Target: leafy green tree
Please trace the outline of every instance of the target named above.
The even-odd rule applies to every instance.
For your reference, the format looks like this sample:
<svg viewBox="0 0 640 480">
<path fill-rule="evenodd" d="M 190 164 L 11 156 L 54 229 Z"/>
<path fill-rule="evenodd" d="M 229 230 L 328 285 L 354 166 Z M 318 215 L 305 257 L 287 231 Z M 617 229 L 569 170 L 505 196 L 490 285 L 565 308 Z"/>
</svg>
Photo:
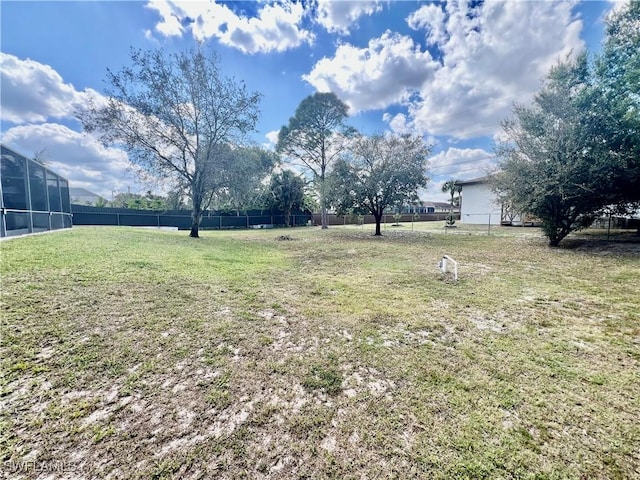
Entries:
<svg viewBox="0 0 640 480">
<path fill-rule="evenodd" d="M 168 210 L 182 210 L 189 208 L 185 201 L 186 196 L 184 190 L 179 188 L 169 191 L 165 200 L 165 208 Z"/>
<path fill-rule="evenodd" d="M 238 213 L 258 206 L 264 189 L 263 183 L 279 161 L 276 154 L 257 147 L 243 147 L 233 148 L 225 145 L 224 150 L 220 155 L 222 162 L 222 178 L 221 187 L 217 189 L 214 201 L 220 209 L 234 210 Z"/>
<path fill-rule="evenodd" d="M 155 195 L 150 191 L 147 191 L 145 195 L 133 193 L 120 193 L 116 195 L 112 201 L 108 203 L 108 206 L 119 208 L 123 208 L 143 210 L 162 210 L 166 208 L 166 200 L 163 196 Z"/>
<path fill-rule="evenodd" d="M 627 4 L 610 15 L 606 21 L 606 33 L 602 51 L 596 59 L 593 83 L 585 102 L 589 111 L 588 124 L 593 139 L 589 147 L 599 152 L 606 175 L 601 175 L 599 189 L 607 189 L 609 204 L 618 206 L 619 211 L 637 208 L 640 201 L 640 2 L 634 1 Z"/>
<path fill-rule="evenodd" d="M 120 146 L 128 152 L 130 160 L 146 173 L 174 183 L 187 189 L 192 205 L 191 237 L 198 237 L 203 212 L 208 208 L 214 193 L 224 178 L 221 174 L 221 163 L 218 157 L 222 146 L 240 142 L 245 134 L 255 128 L 259 113 L 260 94 L 248 92 L 244 84 L 222 74 L 217 57 L 205 55 L 200 48 L 192 51 L 166 55 L 163 50 L 147 51 L 133 50 L 131 54 L 132 65 L 117 72 L 108 71 L 107 80 L 106 102 L 96 102 L 77 114 L 86 131 L 97 133 L 104 144 Z"/>
<path fill-rule="evenodd" d="M 161 210 L 166 209 L 166 201 L 165 197 L 158 195 L 153 194 L 153 192 L 149 190 L 143 198 L 144 206 L 145 209 L 156 210 Z"/>
<path fill-rule="evenodd" d="M 283 126 L 279 133 L 276 150 L 309 169 L 313 175 L 313 182 L 319 196 L 322 222 L 322 228 L 328 228 L 325 179 L 330 166 L 345 148 L 345 139 L 352 131 L 345 126 L 344 121 L 348 114 L 348 107 L 334 93 L 316 93 L 302 101 L 287 126 Z"/>
<path fill-rule="evenodd" d="M 368 213 L 374 216 L 376 223 L 375 235 L 381 235 L 381 222 L 385 208 L 417 199 L 417 189 L 426 187 L 428 181 L 427 172 L 429 149 L 421 137 L 405 135 L 401 136 L 380 134 L 368 137 L 360 135 L 352 141 L 348 154 L 339 159 L 336 163 L 330 177 L 330 197 L 339 214 L 363 214 Z"/>
<path fill-rule="evenodd" d="M 495 187 L 505 200 L 523 212 L 539 217 L 551 245 L 555 246 L 569 233 L 589 225 L 593 218 L 605 211 L 627 212 L 640 206 L 640 87 L 640 2 L 630 2 L 608 16 L 604 47 L 591 67 L 585 54 L 572 62 L 565 62 L 551 70 L 546 83 L 530 107 L 515 107 L 515 120 L 505 122 L 504 127 L 508 140 L 497 147 L 497 151 L 503 171 L 495 176 Z"/>
<path fill-rule="evenodd" d="M 313 193 L 308 191 L 307 185 L 305 182 L 305 190 L 301 207 L 301 210 L 310 214 L 318 211 L 319 207 L 317 199 L 313 194 Z"/>
<path fill-rule="evenodd" d="M 272 175 L 270 183 L 270 190 L 273 202 L 273 206 L 282 210 L 283 212 L 286 227 L 290 226 L 291 211 L 295 208 L 299 208 L 303 205 L 305 184 L 303 179 L 290 170 L 285 170 L 280 173 Z"/>
<path fill-rule="evenodd" d="M 94 204 L 95 207 L 103 208 L 108 206 L 108 204 L 107 200 L 100 196 L 100 197 L 97 198 Z"/>
<path fill-rule="evenodd" d="M 545 85 L 536 95 L 531 106 L 515 106 L 513 119 L 503 122 L 503 128 L 508 140 L 499 144 L 496 149 L 501 171 L 493 177 L 494 188 L 506 203 L 511 204 L 518 211 L 536 216 L 541 220 L 543 230 L 551 246 L 555 246 L 570 233 L 590 225 L 596 213 L 606 202 L 606 192 L 599 189 L 597 183 L 606 171 L 607 159 L 602 157 L 599 151 L 589 148 L 593 139 L 588 124 L 588 111 L 584 109 L 585 94 L 588 90 L 590 77 L 586 55 L 582 55 L 576 60 L 559 64 L 550 71 Z"/>
</svg>

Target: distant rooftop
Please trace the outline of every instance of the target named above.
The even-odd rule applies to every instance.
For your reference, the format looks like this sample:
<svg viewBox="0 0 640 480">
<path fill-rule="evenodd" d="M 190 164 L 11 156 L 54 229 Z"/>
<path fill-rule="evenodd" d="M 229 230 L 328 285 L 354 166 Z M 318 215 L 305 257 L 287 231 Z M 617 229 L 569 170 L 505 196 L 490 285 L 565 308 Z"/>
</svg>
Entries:
<svg viewBox="0 0 640 480">
<path fill-rule="evenodd" d="M 459 184 L 465 186 L 463 185 L 479 184 L 486 183 L 490 180 L 488 176 L 483 176 L 485 177 L 480 177 L 472 179 L 461 181 L 460 180 Z"/>
<path fill-rule="evenodd" d="M 90 191 L 84 188 L 78 187 L 70 187 L 69 192 L 72 202 L 94 203 L 103 197 Z"/>
</svg>

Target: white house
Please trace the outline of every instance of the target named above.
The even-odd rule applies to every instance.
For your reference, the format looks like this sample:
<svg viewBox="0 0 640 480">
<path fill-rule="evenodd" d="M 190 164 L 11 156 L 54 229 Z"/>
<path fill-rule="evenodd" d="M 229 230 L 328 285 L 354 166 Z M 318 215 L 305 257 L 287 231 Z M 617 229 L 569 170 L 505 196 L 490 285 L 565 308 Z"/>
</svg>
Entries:
<svg viewBox="0 0 640 480">
<path fill-rule="evenodd" d="M 460 182 L 462 186 L 460 222 L 464 224 L 485 224 L 500 225 L 502 218 L 502 207 L 489 187 L 487 177 L 474 179 Z"/>
<path fill-rule="evenodd" d="M 536 226 L 540 224 L 540 220 L 534 217 L 522 213 L 512 208 L 510 205 L 502 203 L 491 190 L 489 184 L 488 177 L 474 179 L 460 182 L 462 186 L 461 215 L 460 219 L 461 223 L 472 224 L 484 224 L 516 226 Z"/>
</svg>

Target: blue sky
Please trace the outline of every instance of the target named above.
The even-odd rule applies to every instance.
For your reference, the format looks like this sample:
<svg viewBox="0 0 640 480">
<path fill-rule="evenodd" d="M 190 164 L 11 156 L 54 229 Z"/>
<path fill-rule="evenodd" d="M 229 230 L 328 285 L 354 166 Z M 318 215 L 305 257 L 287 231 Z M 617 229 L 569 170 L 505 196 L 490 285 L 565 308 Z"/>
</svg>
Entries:
<svg viewBox="0 0 640 480">
<path fill-rule="evenodd" d="M 118 70 L 129 63 L 130 48 L 160 48 L 170 52 L 187 49 L 202 41 L 219 54 L 223 71 L 263 94 L 261 119 L 251 140 L 271 148 L 281 126 L 285 124 L 303 98 L 317 91 L 333 91 L 350 106 L 349 124 L 368 134 L 388 130 L 421 134 L 434 145 L 429 189 L 421 194 L 424 199 L 441 200 L 440 184 L 448 179 L 481 177 L 493 161 L 491 146 L 500 133 L 500 121 L 509 116 L 514 102 L 527 103 L 551 65 L 582 50 L 597 51 L 603 34 L 603 15 L 617 4 L 610 2 L 497 1 L 421 2 L 315 0 L 299 2 L 132 1 L 33 2 L 4 0 L 0 4 L 1 35 L 0 44 L 2 142 L 29 157 L 40 151 L 51 168 L 70 179 L 72 186 L 83 187 L 110 198 L 115 191 L 143 192 L 155 186 L 139 183 L 129 168 L 125 152 L 102 146 L 82 130 L 73 113 L 92 94 L 102 94 L 107 69 Z"/>
</svg>

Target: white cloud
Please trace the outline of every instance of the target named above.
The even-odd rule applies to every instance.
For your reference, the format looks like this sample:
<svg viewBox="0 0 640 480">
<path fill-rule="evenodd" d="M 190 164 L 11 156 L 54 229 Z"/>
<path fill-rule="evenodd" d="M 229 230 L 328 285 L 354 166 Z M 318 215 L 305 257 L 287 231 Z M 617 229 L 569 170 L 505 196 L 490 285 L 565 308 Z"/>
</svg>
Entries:
<svg viewBox="0 0 640 480">
<path fill-rule="evenodd" d="M 612 13 L 622 10 L 627 7 L 630 2 L 629 0 L 608 0 L 608 2 L 611 6 L 609 10 L 605 12 L 605 16 L 609 15 Z"/>
<path fill-rule="evenodd" d="M 410 37 L 387 31 L 381 37 L 370 40 L 366 48 L 358 48 L 347 43 L 338 47 L 333 58 L 324 58 L 317 62 L 310 73 L 302 77 L 319 91 L 332 91 L 350 106 L 352 114 L 365 110 L 381 109 L 393 104 L 405 101 L 427 81 L 431 78 L 437 65 L 428 52 L 422 52 Z"/>
<path fill-rule="evenodd" d="M 352 107 L 352 112 L 381 109 L 396 104 L 407 106 L 407 115 L 387 118 L 392 129 L 418 131 L 432 135 L 444 135 L 456 138 L 469 138 L 495 134 L 500 128 L 500 122 L 511 114 L 513 102 L 528 102 L 552 65 L 583 50 L 584 44 L 580 37 L 583 22 L 572 13 L 575 2 L 517 2 L 488 0 L 475 6 L 466 1 L 424 5 L 407 17 L 407 24 L 415 30 L 424 31 L 425 40 L 437 61 L 415 44 L 410 37 L 388 31 L 380 37 L 372 39 L 366 48 L 358 48 L 348 44 L 340 45 L 332 58 L 322 58 L 304 78 L 319 91 L 333 91 Z"/>
<path fill-rule="evenodd" d="M 66 83 L 58 72 L 50 66 L 28 59 L 20 59 L 12 55 L 1 53 L 0 66 L 2 74 L 2 120 L 17 124 L 2 134 L 2 143 L 28 156 L 32 156 L 37 152 L 42 151 L 48 167 L 70 180 L 72 186 L 83 187 L 106 197 L 111 195 L 111 190 L 121 190 L 134 181 L 126 176 L 130 165 L 127 154 L 122 150 L 103 147 L 93 136 L 78 132 L 58 123 L 51 123 L 52 119 L 72 119 L 80 108 L 91 98 L 99 104 L 105 98 L 94 90 L 77 91 L 72 84 Z"/>
<path fill-rule="evenodd" d="M 428 41 L 436 41 L 444 62 L 431 82 L 426 82 L 420 92 L 420 100 L 410 106 L 409 112 L 416 127 L 437 135 L 451 135 L 462 138 L 493 134 L 499 129 L 500 121 L 510 115 L 513 102 L 527 102 L 552 65 L 584 49 L 584 44 L 580 37 L 582 22 L 574 17 L 571 2 L 506 2 L 488 1 L 473 10 L 464 3 L 447 3 L 444 24 L 435 28 L 431 22 L 438 18 L 432 11 L 428 18 L 423 7 L 407 19 L 412 27 L 423 27 Z"/>
<path fill-rule="evenodd" d="M 146 6 L 150 9 L 155 10 L 160 14 L 162 21 L 156 24 L 155 29 L 164 36 L 181 36 L 184 30 L 179 17 L 176 13 L 175 5 L 173 3 L 163 0 L 150 0 Z"/>
<path fill-rule="evenodd" d="M 388 113 L 383 113 L 383 121 L 388 123 L 390 128 L 392 132 L 399 134 L 404 134 L 411 133 L 411 130 L 407 124 L 407 118 L 405 114 L 399 113 L 394 116 Z"/>
<path fill-rule="evenodd" d="M 417 130 L 415 126 L 404 113 L 399 113 L 395 115 L 385 112 L 382 117 L 382 121 L 388 123 L 390 132 L 401 135 L 405 135 L 405 134 L 421 136 L 426 145 L 433 147 L 439 143 L 435 137 L 428 135 L 424 135 L 424 132 Z"/>
<path fill-rule="evenodd" d="M 407 22 L 410 27 L 415 30 L 425 29 L 427 33 L 426 37 L 429 44 L 436 44 L 444 42 L 446 38 L 445 22 L 446 16 L 440 4 L 428 4 L 421 7 L 407 18 Z"/>
<path fill-rule="evenodd" d="M 75 110 L 85 102 L 86 96 L 96 94 L 94 90 L 77 91 L 72 84 L 65 83 L 61 76 L 50 66 L 28 59 L 23 60 L 11 54 L 0 53 L 0 62 L 2 106 L 1 113 L 2 120 L 18 124 L 33 122 L 43 122 L 50 118 L 73 118 Z"/>
<path fill-rule="evenodd" d="M 451 147 L 435 155 L 430 158 L 430 167 L 433 177 L 440 177 L 466 179 L 481 177 L 485 175 L 495 164 L 495 154 L 479 148 L 462 148 Z"/>
<path fill-rule="evenodd" d="M 349 28 L 363 15 L 371 15 L 382 10 L 382 6 L 379 1 L 347 1 L 325 0 L 318 0 L 317 5 L 317 17 L 316 21 L 321 25 L 329 32 L 345 35 L 349 33 Z"/>
<path fill-rule="evenodd" d="M 275 147 L 277 144 L 278 140 L 279 130 L 274 130 L 264 134 L 268 141 L 268 145 L 272 148 L 276 148 Z"/>
<path fill-rule="evenodd" d="M 103 147 L 95 138 L 87 134 L 77 132 L 59 124 L 49 123 L 30 125 L 22 125 L 11 128 L 3 134 L 3 143 L 13 148 L 27 156 L 32 156 L 35 152 L 43 151 L 47 166 L 70 181 L 71 186 L 86 188 L 107 198 L 111 198 L 111 191 L 123 191 L 134 182 L 128 171 L 131 166 L 126 153 L 119 149 Z"/>
<path fill-rule="evenodd" d="M 264 4 L 255 17 L 237 14 L 225 4 L 214 1 L 208 2 L 181 2 L 170 0 L 152 0 L 147 3 L 147 7 L 158 12 L 162 20 L 155 25 L 155 30 L 164 36 L 181 36 L 189 30 L 196 40 L 201 41 L 214 37 L 224 44 L 250 54 L 276 51 L 281 52 L 313 41 L 314 35 L 300 26 L 306 13 L 302 4 L 290 1 L 285 1 L 273 4 Z"/>
<path fill-rule="evenodd" d="M 279 130 L 275 130 L 267 133 L 265 136 L 269 141 L 271 144 L 276 145 L 278 140 L 279 132 Z"/>
</svg>

